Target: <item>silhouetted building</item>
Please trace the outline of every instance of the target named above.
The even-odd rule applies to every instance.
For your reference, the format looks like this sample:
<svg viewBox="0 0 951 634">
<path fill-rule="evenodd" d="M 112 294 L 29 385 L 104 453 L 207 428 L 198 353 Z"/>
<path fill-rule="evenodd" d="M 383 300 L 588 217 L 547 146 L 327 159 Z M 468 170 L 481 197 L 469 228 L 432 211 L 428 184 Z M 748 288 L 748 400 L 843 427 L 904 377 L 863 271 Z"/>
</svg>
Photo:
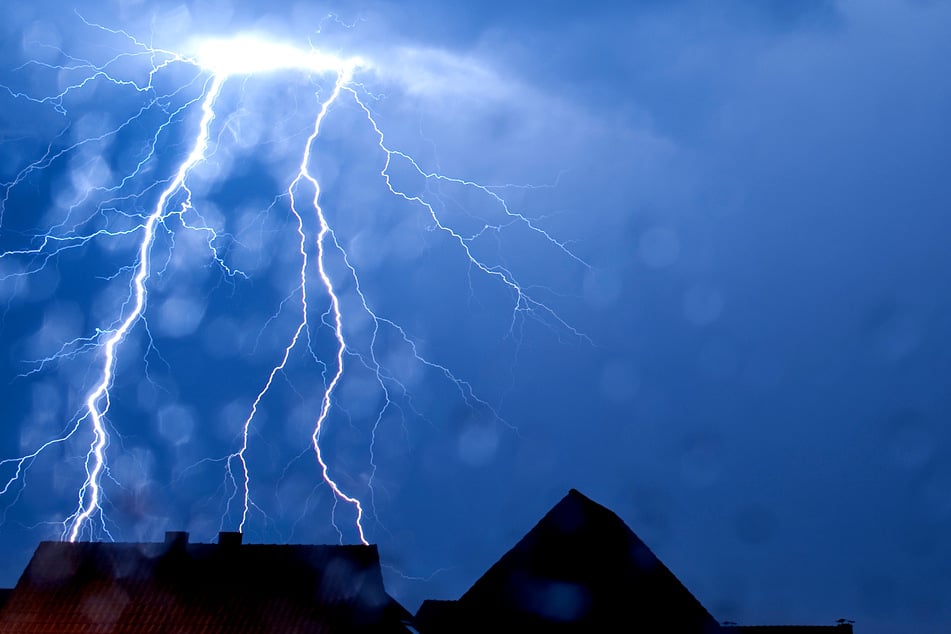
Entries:
<svg viewBox="0 0 951 634">
<path fill-rule="evenodd" d="M 727 633 L 746 634 L 852 634 L 853 630 L 852 625 L 847 622 L 843 622 L 836 625 L 824 626 L 801 626 L 791 625 L 769 626 L 742 626 L 736 625 L 732 626 L 728 625 L 721 628 L 721 632 Z"/>
<path fill-rule="evenodd" d="M 438 634 L 504 631 L 565 633 L 602 632 L 633 632 L 706 634 L 728 632 L 747 634 L 852 633 L 851 625 L 747 627 L 721 626 L 618 516 L 573 489 L 457 601 L 425 601 L 417 614 L 416 625 L 423 634 Z"/>
<path fill-rule="evenodd" d="M 457 601 L 425 601 L 415 618 L 385 592 L 376 546 L 243 545 L 240 533 L 220 533 L 218 544 L 189 544 L 187 533 L 167 533 L 164 544 L 42 542 L 21 577 L 0 608 L 0 634 L 251 634 L 393 634 L 419 631 L 423 634 L 468 634 L 492 632 L 571 633 L 608 632 L 640 632 L 682 634 L 852 634 L 851 623 L 828 626 L 741 626 L 719 623 L 616 514 L 573 489 Z"/>
<path fill-rule="evenodd" d="M 188 544 L 188 533 L 167 533 L 166 543 L 41 543 L 0 613 L 0 632 L 21 634 L 178 633 L 224 634 L 263 633 L 407 633 L 411 615 L 385 592 L 376 546 L 243 545 L 239 533 L 221 533 L 218 544 Z"/>
</svg>

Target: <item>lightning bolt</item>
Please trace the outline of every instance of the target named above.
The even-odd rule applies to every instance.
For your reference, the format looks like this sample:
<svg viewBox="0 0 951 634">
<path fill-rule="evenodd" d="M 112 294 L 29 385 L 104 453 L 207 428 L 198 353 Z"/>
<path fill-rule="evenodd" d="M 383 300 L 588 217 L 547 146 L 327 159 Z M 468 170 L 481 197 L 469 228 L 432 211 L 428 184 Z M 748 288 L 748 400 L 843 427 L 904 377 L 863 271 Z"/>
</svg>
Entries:
<svg viewBox="0 0 951 634">
<path fill-rule="evenodd" d="M 113 318 L 90 334 L 65 341 L 53 354 L 37 359 L 21 379 L 71 359 L 91 357 L 94 381 L 62 432 L 20 456 L 0 461 L 11 473 L 0 485 L 0 496 L 24 490 L 26 473 L 41 454 L 89 434 L 83 461 L 85 477 L 78 489 L 75 510 L 62 521 L 62 538 L 71 541 L 94 537 L 98 530 L 111 538 L 106 516 L 104 478 L 110 477 L 109 448 L 114 431 L 108 421 L 120 354 L 131 333 L 140 327 L 153 345 L 147 319 L 150 280 L 168 265 L 156 260 L 156 240 L 161 231 L 173 243 L 177 231 L 203 234 L 212 260 L 228 279 L 249 278 L 217 246 L 226 236 L 206 221 L 194 204 L 190 175 L 213 155 L 226 126 L 216 133 L 218 102 L 226 85 L 280 72 L 333 78 L 316 89 L 313 124 L 301 147 L 296 172 L 288 174 L 286 190 L 273 200 L 272 207 L 286 203 L 296 226 L 296 281 L 274 318 L 291 305 L 300 308 L 295 327 L 264 379 L 241 425 L 236 449 L 222 458 L 228 493 L 221 526 L 233 521 L 243 533 L 257 505 L 252 495 L 253 470 L 248 458 L 261 408 L 298 353 L 311 358 L 323 375 L 319 408 L 310 433 L 310 450 L 335 501 L 331 520 L 343 542 L 347 537 L 336 522 L 337 501 L 351 509 L 353 532 L 360 543 L 368 543 L 366 517 L 376 515 L 373 494 L 377 432 L 389 411 L 406 409 L 418 416 L 408 388 L 382 361 L 385 335 L 394 336 L 415 361 L 453 386 L 465 406 L 490 413 L 494 419 L 505 423 L 502 413 L 449 367 L 424 355 L 407 328 L 375 310 L 363 287 L 358 270 L 324 210 L 320 182 L 312 169 L 313 153 L 330 112 L 347 101 L 358 110 L 373 135 L 382 166 L 378 173 L 391 197 L 424 211 L 433 229 L 447 236 L 473 273 L 494 281 L 511 296 L 510 335 L 517 338 L 518 327 L 527 316 L 584 341 L 588 339 L 521 283 L 509 267 L 479 258 L 473 246 L 480 238 L 519 225 L 583 268 L 589 265 L 531 218 L 513 209 L 501 194 L 502 189 L 426 170 L 412 156 L 390 146 L 355 75 L 372 72 L 373 64 L 359 57 L 345 58 L 252 35 L 200 40 L 194 51 L 187 54 L 152 47 L 123 31 L 82 20 L 86 26 L 120 38 L 130 49 L 98 64 L 59 52 L 67 61 L 60 64 L 34 63 L 76 79 L 54 93 L 39 96 L 0 85 L 8 96 L 68 117 L 73 96 L 103 85 L 144 95 L 144 104 L 123 121 L 105 131 L 64 144 L 70 125 L 63 126 L 47 149 L 0 186 L 0 241 L 4 235 L 4 215 L 16 191 L 33 178 L 98 143 L 114 139 L 153 118 L 158 121 L 143 156 L 112 186 L 93 186 L 71 201 L 61 219 L 31 237 L 27 245 L 0 251 L 0 260 L 17 264 L 0 271 L 0 281 L 27 278 L 54 265 L 73 251 L 109 238 L 135 238 L 135 256 L 112 276 L 131 275 L 127 293 Z M 337 411 L 344 413 L 338 392 L 353 365 L 371 373 L 383 400 L 371 425 L 367 498 L 338 483 L 320 440 Z M 467 189 L 491 202 L 498 219 L 465 232 L 447 221 L 427 192 L 441 183 Z M 163 178 L 152 175 L 161 169 L 159 142 L 175 123 L 186 120 L 197 108 L 198 121 L 187 141 L 187 152 Z M 338 288 L 349 284 L 357 301 L 355 309 L 369 325 L 366 343 L 354 344 L 347 324 L 359 317 L 346 309 Z M 420 194 L 401 189 L 393 173 L 397 167 L 415 174 L 428 187 Z M 124 76 L 124 68 L 132 61 L 147 67 L 143 81 Z M 315 343 L 316 331 L 325 328 L 333 335 L 329 354 Z M 199 94 L 174 107 L 174 101 L 196 89 Z M 146 210 L 137 207 L 146 196 L 156 196 Z M 169 80 L 184 73 L 172 89 L 161 89 Z M 315 289 L 326 309 L 313 308 Z M 140 181 L 147 183 L 131 193 L 127 190 Z M 331 260 L 337 260 L 340 272 L 332 271 Z"/>
</svg>

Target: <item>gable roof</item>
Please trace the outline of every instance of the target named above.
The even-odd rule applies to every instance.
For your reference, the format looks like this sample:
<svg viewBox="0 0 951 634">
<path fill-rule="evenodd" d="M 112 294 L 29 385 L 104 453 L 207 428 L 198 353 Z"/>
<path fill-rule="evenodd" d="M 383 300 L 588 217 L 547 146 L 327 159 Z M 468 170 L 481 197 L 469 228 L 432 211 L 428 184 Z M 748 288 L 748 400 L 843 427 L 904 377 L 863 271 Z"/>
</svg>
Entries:
<svg viewBox="0 0 951 634">
<path fill-rule="evenodd" d="M 417 623 L 422 631 L 459 631 L 463 623 L 471 631 L 483 631 L 492 624 L 506 623 L 525 631 L 542 628 L 546 631 L 635 631 L 712 632 L 720 630 L 718 623 L 700 603 L 617 515 L 573 489 L 456 602 L 425 602 L 418 614 Z"/>
<path fill-rule="evenodd" d="M 221 539 L 219 544 L 187 544 L 187 533 L 170 533 L 165 543 L 86 543 L 41 542 L 0 615 L 0 632 L 73 634 L 98 632 L 236 634 L 247 632 L 329 633 L 340 632 L 408 632 L 402 624 L 412 617 L 385 592 L 376 546 L 240 545 L 240 536 Z"/>
</svg>

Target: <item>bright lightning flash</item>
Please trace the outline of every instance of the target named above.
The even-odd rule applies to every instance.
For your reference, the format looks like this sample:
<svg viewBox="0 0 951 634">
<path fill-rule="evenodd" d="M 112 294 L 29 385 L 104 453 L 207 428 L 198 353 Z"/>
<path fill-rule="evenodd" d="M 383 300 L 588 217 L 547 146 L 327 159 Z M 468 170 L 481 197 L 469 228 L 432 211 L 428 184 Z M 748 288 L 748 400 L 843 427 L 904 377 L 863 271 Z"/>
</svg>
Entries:
<svg viewBox="0 0 951 634">
<path fill-rule="evenodd" d="M 118 281 L 128 276 L 128 292 L 115 313 L 90 334 L 63 342 L 56 353 L 39 360 L 21 377 L 44 371 L 62 362 L 88 355 L 94 378 L 78 410 L 59 433 L 21 456 L 0 461 L 10 472 L 0 483 L 0 496 L 23 490 L 28 469 L 42 453 L 88 434 L 84 481 L 79 485 L 75 510 L 64 519 L 62 537 L 70 541 L 111 534 L 106 515 L 105 479 L 110 478 L 109 451 L 114 432 L 108 420 L 120 354 L 137 327 L 152 341 L 147 320 L 151 279 L 169 264 L 155 259 L 156 235 L 188 231 L 204 237 L 213 261 L 230 281 L 248 278 L 218 246 L 223 236 L 204 219 L 193 199 L 192 173 L 215 153 L 226 128 L 218 102 L 226 85 L 279 72 L 333 78 L 316 91 L 310 132 L 296 150 L 301 158 L 271 206 L 286 203 L 296 226 L 296 280 L 278 312 L 295 305 L 296 324 L 252 402 L 240 430 L 236 449 L 219 460 L 224 464 L 227 504 L 221 520 L 223 528 L 237 508 L 236 529 L 244 531 L 254 508 L 252 470 L 247 459 L 259 414 L 277 380 L 283 376 L 294 354 L 304 351 L 322 371 L 320 406 L 312 427 L 311 446 L 322 480 L 338 501 L 352 507 L 354 537 L 367 544 L 366 502 L 337 482 L 320 440 L 339 405 L 338 391 L 352 362 L 373 375 L 383 403 L 372 422 L 372 440 L 385 416 L 402 397 L 405 408 L 414 408 L 406 386 L 385 366 L 384 331 L 410 350 L 415 362 L 445 379 L 468 407 L 488 411 L 501 422 L 500 414 L 447 366 L 424 355 L 408 329 L 374 309 L 361 284 L 357 268 L 322 207 L 321 185 L 312 168 L 314 149 L 331 112 L 346 100 L 367 123 L 385 187 L 399 202 L 422 209 L 433 229 L 443 234 L 472 272 L 494 282 L 511 297 L 511 333 L 527 316 L 579 338 L 585 338 L 524 287 L 504 264 L 481 259 L 473 245 L 481 237 L 518 224 L 582 267 L 587 264 L 530 218 L 512 209 L 497 188 L 424 170 L 416 159 L 388 146 L 361 84 L 354 81 L 355 74 L 368 72 L 371 64 L 357 57 L 344 58 L 251 35 L 197 41 L 193 55 L 151 48 L 126 33 L 86 22 L 87 26 L 123 39 L 130 49 L 100 64 L 72 57 L 57 65 L 38 64 L 77 78 L 58 92 L 39 96 L 5 87 L 10 97 L 69 116 L 71 100 L 95 84 L 116 91 L 134 91 L 144 97 L 143 107 L 117 126 L 65 143 L 52 144 L 0 187 L 0 237 L 8 244 L 14 232 L 4 231 L 3 216 L 16 191 L 33 176 L 79 154 L 87 146 L 119 137 L 129 128 L 156 120 L 148 152 L 112 186 L 90 188 L 69 205 L 65 216 L 17 246 L 0 252 L 0 281 L 39 275 L 71 252 L 107 239 L 135 238 L 135 257 L 113 273 Z M 462 187 L 492 204 L 497 220 L 466 231 L 455 227 L 427 195 L 402 190 L 391 172 L 397 162 L 424 182 Z M 194 110 L 197 125 L 186 138 L 187 153 L 162 176 L 158 140 Z M 349 339 L 347 323 L 356 317 L 370 324 L 366 342 L 356 345 Z M 120 68 L 131 60 L 147 66 L 147 80 L 137 81 L 123 77 Z M 325 327 L 332 335 L 333 351 L 317 351 L 315 332 Z M 170 91 L 160 79 L 174 71 L 191 77 Z M 169 106 L 193 84 L 199 94 L 176 107 Z M 355 289 L 356 304 L 341 302 L 340 285 Z M 371 497 L 375 467 L 372 442 L 369 450 L 373 472 L 367 485 Z M 347 537 L 334 523 L 341 540 Z M 149 207 L 136 211 L 145 200 Z"/>
<path fill-rule="evenodd" d="M 199 66 L 208 70 L 218 77 L 227 77 L 233 75 L 253 75 L 284 70 L 293 70 L 317 74 L 332 73 L 348 80 L 357 68 L 367 68 L 369 64 L 357 57 L 344 59 L 313 49 L 300 49 L 283 43 L 272 41 L 253 35 L 241 35 L 229 39 L 213 38 L 202 40 L 198 43 L 194 60 Z"/>
</svg>

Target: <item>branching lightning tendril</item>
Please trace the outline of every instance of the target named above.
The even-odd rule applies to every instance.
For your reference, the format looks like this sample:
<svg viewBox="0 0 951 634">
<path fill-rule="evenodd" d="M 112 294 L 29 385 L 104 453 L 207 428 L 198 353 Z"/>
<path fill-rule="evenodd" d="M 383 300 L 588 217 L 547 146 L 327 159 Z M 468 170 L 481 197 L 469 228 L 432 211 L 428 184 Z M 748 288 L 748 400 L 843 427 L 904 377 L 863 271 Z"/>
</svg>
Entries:
<svg viewBox="0 0 951 634">
<path fill-rule="evenodd" d="M 286 201 L 295 224 L 298 268 L 293 293 L 280 304 L 300 307 L 298 321 L 251 403 L 241 428 L 237 448 L 223 458 L 228 499 L 221 521 L 223 528 L 235 512 L 234 528 L 243 532 L 256 505 L 252 494 L 253 470 L 247 458 L 260 409 L 293 357 L 303 351 L 323 370 L 322 394 L 310 437 L 320 476 L 337 501 L 352 508 L 355 537 L 368 544 L 366 519 L 373 511 L 374 453 L 378 427 L 401 396 L 409 409 L 408 389 L 380 357 L 382 331 L 393 333 L 417 362 L 450 383 L 467 406 L 491 412 L 495 420 L 502 421 L 501 413 L 447 366 L 422 353 L 417 341 L 403 325 L 373 309 L 347 249 L 324 212 L 321 185 L 311 166 L 315 145 L 333 108 L 345 100 L 356 107 L 373 137 L 383 165 L 378 173 L 389 193 L 401 202 L 425 210 L 433 230 L 446 235 L 472 272 L 495 282 L 512 297 L 510 332 L 528 315 L 583 340 L 585 336 L 527 289 L 504 263 L 485 261 L 471 246 L 480 237 L 518 224 L 579 265 L 588 267 L 564 242 L 559 241 L 528 216 L 513 210 L 496 188 L 426 170 L 410 155 L 390 147 L 354 74 L 369 71 L 371 64 L 360 58 L 341 58 L 312 48 L 304 49 L 252 36 L 204 40 L 191 55 L 153 48 L 123 32 L 84 21 L 85 25 L 123 39 L 130 49 L 99 64 L 61 54 L 65 62 L 35 64 L 77 78 L 45 96 L 2 86 L 9 98 L 69 116 L 70 99 L 97 85 L 135 91 L 146 96 L 145 104 L 126 120 L 104 131 L 66 143 L 68 122 L 53 144 L 0 186 L 0 236 L 8 242 L 19 233 L 4 230 L 4 216 L 15 192 L 37 174 L 80 153 L 85 147 L 157 118 L 147 151 L 112 186 L 92 185 L 72 202 L 61 218 L 16 246 L 0 251 L 0 262 L 16 264 L 0 269 L 0 279 L 13 280 L 36 275 L 76 250 L 106 238 L 136 238 L 135 256 L 112 275 L 117 279 L 129 275 L 128 293 L 115 314 L 91 333 L 64 341 L 54 352 L 35 361 L 22 377 L 46 371 L 64 360 L 91 356 L 94 378 L 79 409 L 56 435 L 17 457 L 0 461 L 0 467 L 10 471 L 0 482 L 0 496 L 20 496 L 28 470 L 42 453 L 89 435 L 83 460 L 85 477 L 78 489 L 75 509 L 62 521 L 62 538 L 71 541 L 111 534 L 106 512 L 105 479 L 110 478 L 109 449 L 115 435 L 108 420 L 120 354 L 134 329 L 141 329 L 152 346 L 147 314 L 151 278 L 169 264 L 156 259 L 155 240 L 161 230 L 174 242 L 176 231 L 203 235 L 211 258 L 227 279 L 248 277 L 219 247 L 220 233 L 196 210 L 189 177 L 214 151 L 219 99 L 227 84 L 278 72 L 334 78 L 316 96 L 312 127 L 300 149 L 300 160 L 278 199 Z M 336 480 L 320 440 L 337 408 L 338 390 L 352 363 L 373 375 L 383 400 L 373 422 L 369 451 L 372 468 L 367 485 L 369 499 L 362 499 Z M 475 233 L 456 229 L 424 194 L 406 191 L 394 182 L 391 169 L 397 160 L 424 182 L 442 182 L 474 191 L 496 205 L 503 222 L 484 223 Z M 185 154 L 162 176 L 158 140 L 172 124 L 190 117 L 198 117 Z M 369 343 L 358 349 L 349 342 L 346 323 L 351 319 L 337 289 L 344 283 L 352 287 L 358 312 L 369 321 Z M 332 332 L 333 350 L 317 350 L 313 342 L 314 289 L 326 305 L 318 325 Z M 131 62 L 148 65 L 145 82 L 125 78 L 118 69 Z M 163 91 L 165 73 L 191 71 L 176 87 Z M 146 210 L 136 211 L 135 204 L 149 196 L 155 199 Z M 172 107 L 173 100 L 191 90 L 198 94 Z M 330 258 L 336 258 L 341 272 L 331 271 Z M 146 183 L 130 194 L 129 187 L 135 182 Z"/>
</svg>

